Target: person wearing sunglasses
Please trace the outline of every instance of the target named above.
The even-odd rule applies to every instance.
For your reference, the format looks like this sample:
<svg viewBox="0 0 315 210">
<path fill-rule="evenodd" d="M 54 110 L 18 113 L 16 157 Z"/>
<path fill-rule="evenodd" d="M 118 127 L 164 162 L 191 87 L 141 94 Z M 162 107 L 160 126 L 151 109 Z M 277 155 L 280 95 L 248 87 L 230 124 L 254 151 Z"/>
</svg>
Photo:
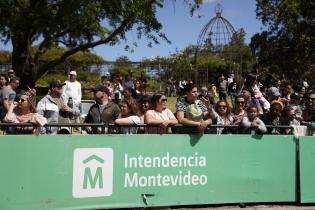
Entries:
<svg viewBox="0 0 315 210">
<path fill-rule="evenodd" d="M 233 122 L 234 121 L 232 116 L 231 109 L 228 103 L 224 100 L 219 100 L 216 105 L 215 109 L 212 109 L 212 110 L 209 114 L 214 124 L 221 125 L 231 125 Z M 217 128 L 217 134 L 228 133 L 230 129 L 221 128 Z"/>
<path fill-rule="evenodd" d="M 18 102 L 11 103 L 10 106 L 9 110 L 4 119 L 4 122 L 13 123 L 27 123 L 29 122 L 35 124 L 35 125 L 40 127 L 44 126 L 47 122 L 47 119 L 41 115 L 37 113 L 36 112 L 36 92 L 34 89 L 27 91 L 22 94 Z M 27 126 L 25 127 L 10 127 L 7 131 L 8 134 L 33 134 L 35 130 L 35 126 Z"/>
<path fill-rule="evenodd" d="M 150 128 L 148 129 L 148 133 L 157 133 L 157 131 L 159 131 L 158 133 L 167 133 L 167 128 L 169 125 L 173 125 L 178 123 L 178 121 L 175 117 L 173 113 L 166 107 L 167 99 L 164 95 L 160 94 L 156 94 L 154 95 L 153 95 L 151 100 L 152 106 L 152 110 L 148 110 L 145 115 L 145 122 L 150 125 L 159 125 L 159 129 L 155 128 Z"/>
<path fill-rule="evenodd" d="M 104 123 L 107 125 L 110 123 L 114 123 L 114 122 L 119 116 L 121 112 L 121 111 L 118 105 L 113 102 L 109 99 L 109 93 L 110 93 L 108 88 L 102 85 L 99 85 L 92 89 L 93 90 L 96 103 L 90 107 L 90 108 L 84 122 L 87 123 Z M 101 127 L 86 127 L 85 129 L 87 133 L 92 134 L 99 134 L 103 132 Z"/>
<path fill-rule="evenodd" d="M 245 105 L 245 100 L 243 96 L 244 95 L 238 95 L 237 97 L 236 95 L 235 102 L 235 108 L 233 114 L 234 114 L 233 119 L 233 124 L 239 125 L 242 121 L 243 117 L 246 116 Z"/>
<path fill-rule="evenodd" d="M 77 106 L 70 107 L 66 102 L 64 95 L 62 95 L 63 91 L 63 87 L 66 83 L 62 83 L 58 80 L 54 80 L 50 82 L 49 93 L 40 100 L 37 105 L 37 112 L 43 116 L 46 117 L 49 124 L 53 124 L 57 123 L 64 124 L 70 124 L 70 116 L 75 118 L 80 115 L 80 111 Z M 66 133 L 70 135 L 71 131 L 70 127 L 65 127 L 59 128 L 55 126 L 52 126 L 45 129 L 46 134 L 55 134 L 59 133 L 66 134 Z"/>
</svg>

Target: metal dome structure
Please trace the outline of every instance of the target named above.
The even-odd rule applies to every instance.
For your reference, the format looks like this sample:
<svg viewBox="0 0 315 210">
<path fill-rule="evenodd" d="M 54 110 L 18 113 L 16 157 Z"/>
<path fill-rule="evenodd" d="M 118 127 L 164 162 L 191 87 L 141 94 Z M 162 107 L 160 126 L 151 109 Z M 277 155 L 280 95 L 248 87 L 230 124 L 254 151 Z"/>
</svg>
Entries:
<svg viewBox="0 0 315 210">
<path fill-rule="evenodd" d="M 235 30 L 231 23 L 225 18 L 221 16 L 223 9 L 221 4 L 217 4 L 215 8 L 216 16 L 210 19 L 207 24 L 203 27 L 198 37 L 197 46 L 197 51 L 203 48 L 204 47 L 211 45 L 211 50 L 216 53 L 220 52 L 222 50 L 223 46 L 229 44 L 231 40 L 232 36 L 235 32 Z"/>
</svg>

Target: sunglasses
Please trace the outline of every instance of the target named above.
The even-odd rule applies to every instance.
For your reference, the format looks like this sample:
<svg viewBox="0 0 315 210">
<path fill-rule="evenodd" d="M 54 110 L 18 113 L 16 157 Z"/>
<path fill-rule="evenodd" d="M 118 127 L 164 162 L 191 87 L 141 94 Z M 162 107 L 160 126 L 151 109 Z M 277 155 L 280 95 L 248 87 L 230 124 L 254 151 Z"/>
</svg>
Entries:
<svg viewBox="0 0 315 210">
<path fill-rule="evenodd" d="M 237 101 L 236 104 L 244 104 L 246 102 L 242 101 Z"/>
<path fill-rule="evenodd" d="M 218 108 L 227 108 L 227 106 L 225 105 L 218 105 Z"/>
<path fill-rule="evenodd" d="M 26 99 L 20 99 L 19 102 L 21 101 L 22 102 L 26 101 Z"/>
<path fill-rule="evenodd" d="M 167 102 L 167 99 L 163 99 L 160 101 L 164 102 Z"/>
<path fill-rule="evenodd" d="M 314 101 L 315 101 L 315 98 L 309 98 L 309 100 Z"/>
</svg>

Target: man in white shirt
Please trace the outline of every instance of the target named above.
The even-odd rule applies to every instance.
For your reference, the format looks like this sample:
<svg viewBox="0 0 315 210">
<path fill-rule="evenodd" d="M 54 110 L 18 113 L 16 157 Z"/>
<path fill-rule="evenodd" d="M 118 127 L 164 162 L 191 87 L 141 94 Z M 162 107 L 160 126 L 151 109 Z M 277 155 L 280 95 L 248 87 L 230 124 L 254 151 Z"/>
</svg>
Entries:
<svg viewBox="0 0 315 210">
<path fill-rule="evenodd" d="M 71 97 L 73 101 L 73 105 L 81 111 L 81 103 L 82 93 L 81 86 L 80 82 L 77 81 L 77 72 L 75 71 L 70 71 L 69 76 L 69 80 L 65 81 L 65 84 L 63 88 L 63 94 L 66 101 L 64 102 L 67 104 L 69 100 L 70 96 Z M 79 117 L 78 116 L 75 120 L 76 123 L 80 123 Z"/>
<path fill-rule="evenodd" d="M 72 97 L 72 99 L 75 105 L 78 106 L 81 102 L 82 95 L 81 86 L 80 82 L 77 81 L 77 75 L 76 71 L 70 71 L 69 76 L 69 80 L 65 81 L 65 84 L 63 88 L 63 93 L 67 101 L 70 98 L 68 97 Z"/>
</svg>

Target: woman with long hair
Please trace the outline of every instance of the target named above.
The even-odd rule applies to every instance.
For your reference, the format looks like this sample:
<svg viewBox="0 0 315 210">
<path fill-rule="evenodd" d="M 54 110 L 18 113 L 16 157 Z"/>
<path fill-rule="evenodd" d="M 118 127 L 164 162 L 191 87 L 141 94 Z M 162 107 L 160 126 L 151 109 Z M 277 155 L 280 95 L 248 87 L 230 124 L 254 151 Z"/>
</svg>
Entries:
<svg viewBox="0 0 315 210">
<path fill-rule="evenodd" d="M 232 116 L 231 109 L 228 103 L 224 100 L 219 100 L 216 105 L 215 110 L 211 110 L 213 111 L 210 113 L 209 113 L 214 123 L 212 124 L 223 125 L 231 125 L 233 122 L 234 121 Z M 218 128 L 217 130 L 217 134 L 225 133 L 228 129 Z"/>
<path fill-rule="evenodd" d="M 242 121 L 243 117 L 246 116 L 245 105 L 245 100 L 243 96 L 244 95 L 238 95 L 237 97 L 236 95 L 235 102 L 235 108 L 233 114 L 234 114 L 233 119 L 233 124 L 235 124 L 239 125 Z"/>
<path fill-rule="evenodd" d="M 151 100 L 152 104 L 152 110 L 148 110 L 145 115 L 145 122 L 150 125 L 159 125 L 160 127 L 160 133 L 166 133 L 168 125 L 173 125 L 178 123 L 178 121 L 175 117 L 173 113 L 167 108 L 166 107 L 167 99 L 164 95 L 160 94 L 157 94 L 153 95 Z M 154 132 L 155 131 L 152 129 L 148 129 L 150 134 Z M 156 132 L 158 130 L 156 129 L 155 129 Z"/>
<path fill-rule="evenodd" d="M 22 94 L 18 102 L 15 102 L 11 104 L 9 109 L 8 112 L 4 118 L 3 122 L 14 123 L 32 123 L 40 127 L 44 126 L 47 122 L 47 119 L 41 115 L 37 113 L 36 112 L 36 92 L 34 89 L 27 91 Z M 35 129 L 33 126 L 29 126 L 25 127 L 12 127 L 6 131 L 10 134 L 30 134 L 34 133 Z"/>
<path fill-rule="evenodd" d="M 122 132 L 120 133 L 131 134 L 136 134 L 138 130 L 138 128 L 136 127 L 132 127 L 132 125 L 136 125 L 141 123 L 141 121 L 138 115 L 138 109 L 135 100 L 123 100 L 120 104 L 121 113 L 118 119 L 115 120 L 115 124 L 124 126 L 128 126 L 129 124 L 129 127 L 121 127 L 120 131 Z"/>
</svg>

